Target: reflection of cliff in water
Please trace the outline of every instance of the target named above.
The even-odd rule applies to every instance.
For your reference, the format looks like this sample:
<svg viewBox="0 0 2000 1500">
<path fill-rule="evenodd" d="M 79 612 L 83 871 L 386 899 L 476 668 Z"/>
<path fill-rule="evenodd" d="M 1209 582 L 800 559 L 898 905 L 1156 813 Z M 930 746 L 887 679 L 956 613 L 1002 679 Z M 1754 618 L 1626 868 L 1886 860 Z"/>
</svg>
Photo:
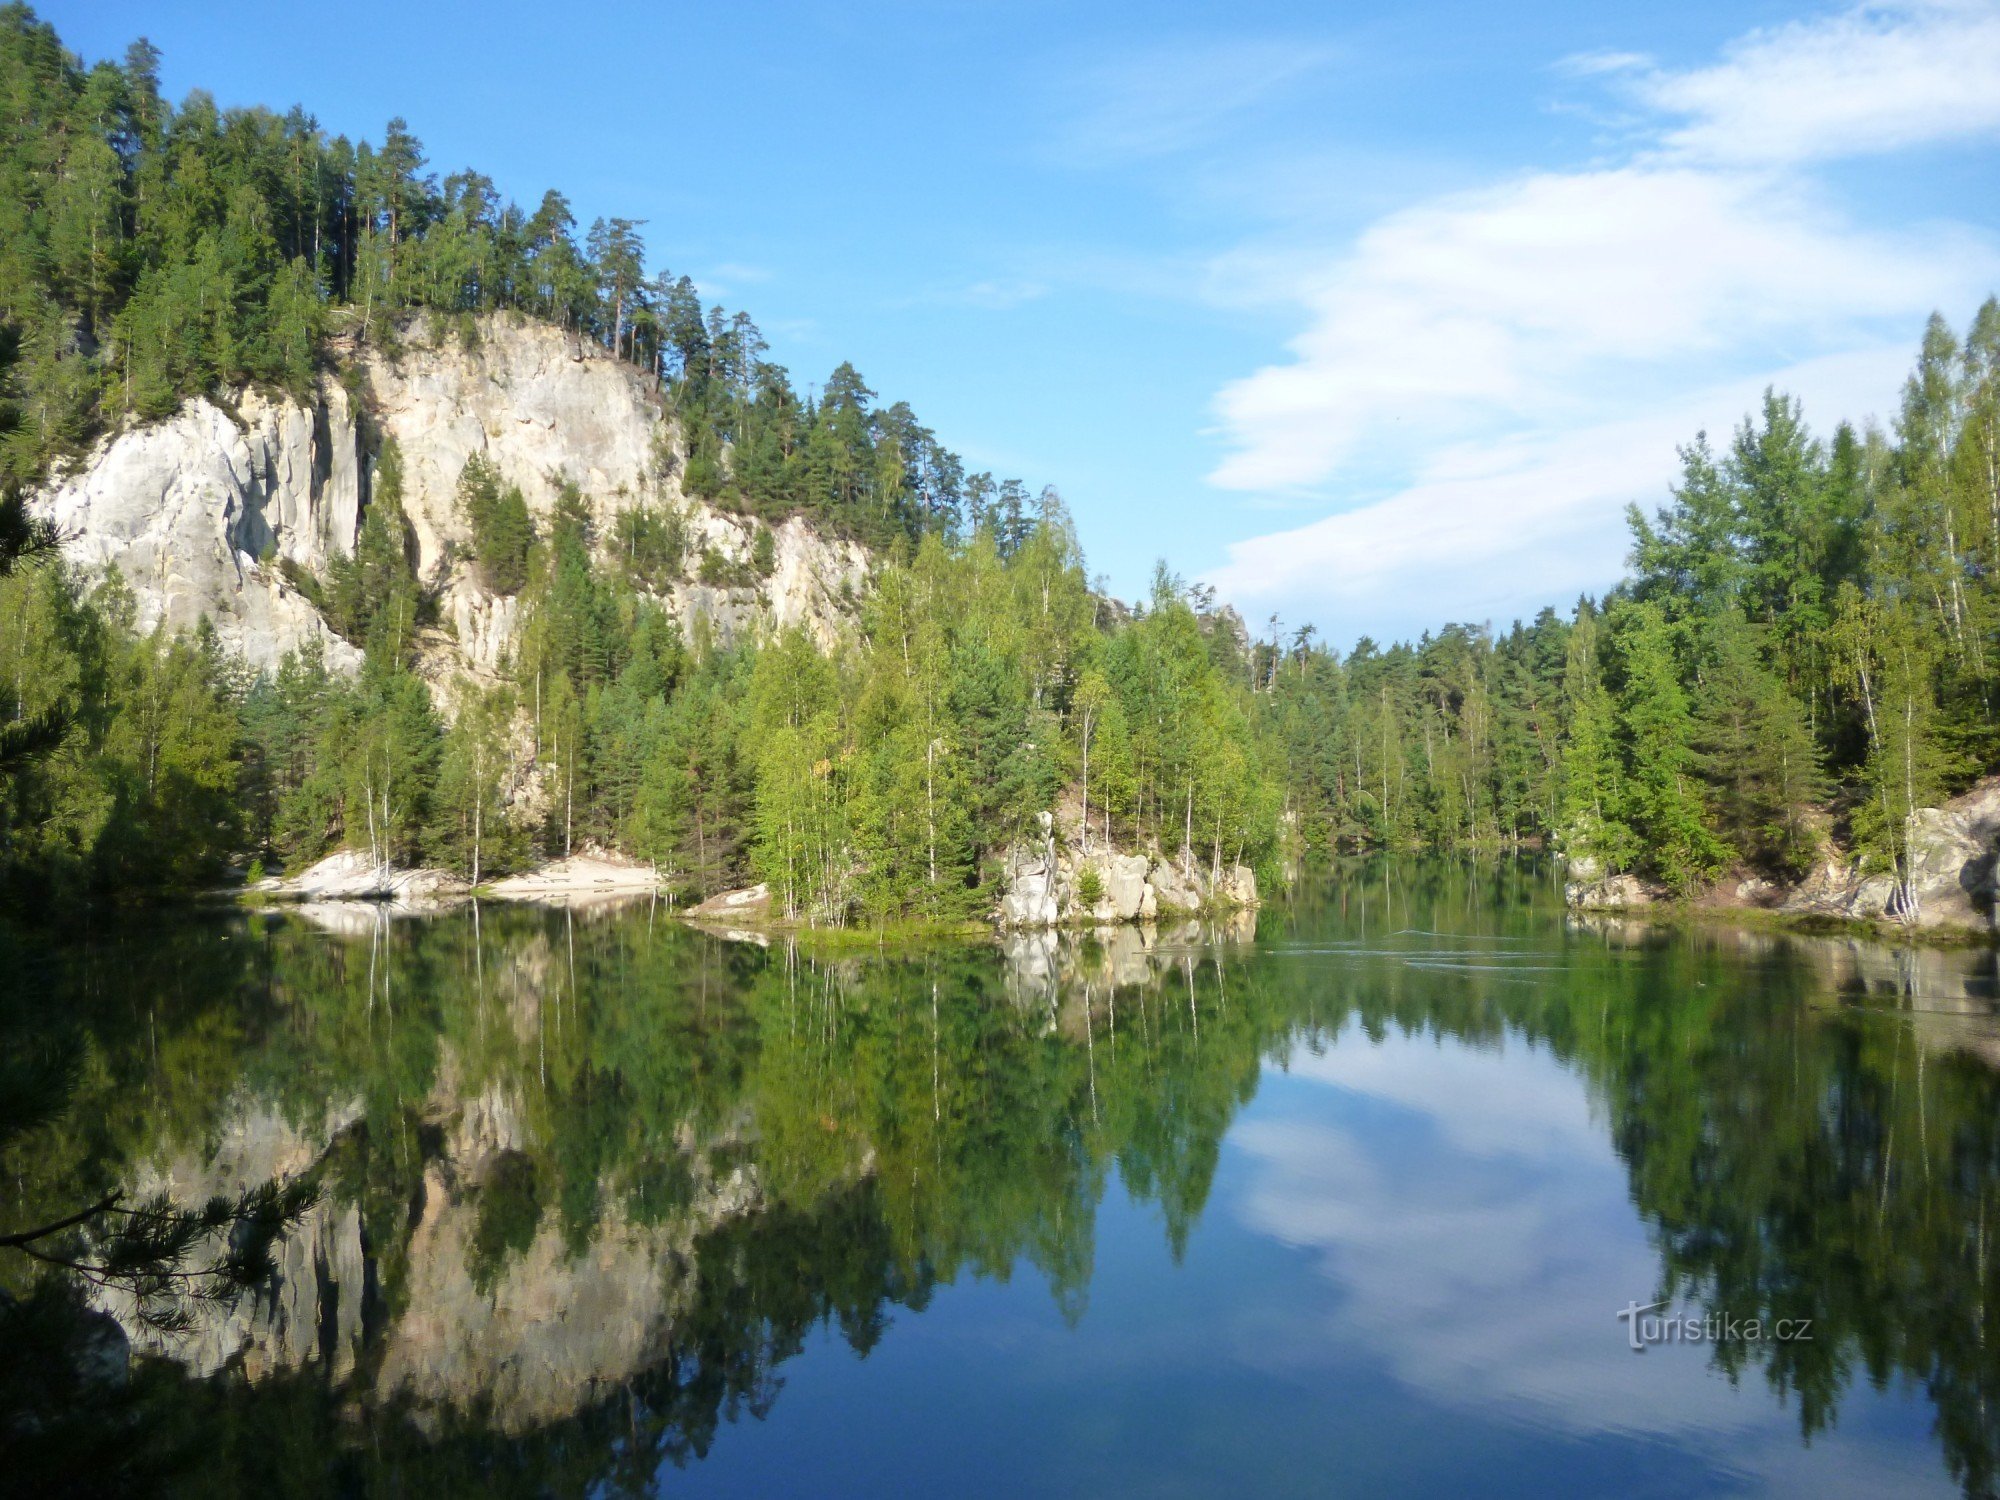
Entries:
<svg viewBox="0 0 2000 1500">
<path fill-rule="evenodd" d="M 144 1327 L 117 1298 L 104 1299 L 141 1350 L 171 1358 L 199 1377 L 234 1368 L 252 1380 L 309 1368 L 407 1412 L 471 1413 L 514 1434 L 567 1417 L 642 1372 L 671 1363 L 700 1291 L 701 1246 L 728 1222 L 764 1216 L 757 1111 L 741 1105 L 722 1120 L 686 1120 L 652 1143 L 656 1175 L 639 1181 L 613 1170 L 582 1186 L 564 1179 L 561 1140 L 546 1141 L 530 1097 L 547 1089 L 548 1050 L 592 998 L 569 992 L 575 924 L 566 919 L 474 957 L 475 1034 L 519 1066 L 515 1076 L 463 1062 L 450 1041 L 438 1048 L 428 1092 L 409 1109 L 416 1155 L 397 1176 L 408 1188 L 405 1209 L 370 1231 L 353 1172 L 367 1169 L 374 1135 L 362 1097 L 330 1102 L 320 1115 L 296 1121 L 270 1100 L 237 1090 L 203 1150 L 182 1147 L 142 1163 L 127 1180 L 138 1191 L 166 1189 L 187 1202 L 315 1169 L 326 1175 L 330 1191 L 280 1247 L 274 1285 L 230 1308 L 197 1307 L 191 1330 L 164 1333 Z M 1115 1047 L 1119 989 L 1185 984 L 1199 1026 L 1195 975 L 1224 988 L 1223 958 L 1254 938 L 1254 919 L 1219 927 L 1194 923 L 1090 933 L 1038 933 L 1008 942 L 998 972 L 1008 1021 L 1028 1037 L 1087 1043 L 1095 1025 Z M 407 947 L 427 936 L 390 909 L 347 907 L 348 921 L 328 924 L 317 911 L 293 915 L 354 945 L 346 963 L 361 980 L 364 1026 L 399 1036 L 398 1004 L 412 1003 Z M 790 1040 L 803 1016 L 835 1038 L 845 1004 L 868 1001 L 868 962 L 816 963 L 786 945 L 776 958 Z M 862 1146 L 818 1187 L 846 1194 L 874 1170 L 874 1150 Z M 547 1197 L 556 1184 L 593 1202 L 583 1223 Z M 824 1113 L 814 1124 L 836 1139 L 842 1130 Z"/>
<path fill-rule="evenodd" d="M 1790 968 L 1806 976 L 1806 1002 L 1818 1008 L 1848 1010 L 1863 1016 L 1907 1025 L 1917 1043 L 1931 1049 L 1959 1049 L 2000 1069 L 2000 950 L 1988 945 L 1894 944 L 1866 937 L 1718 926 L 1667 936 L 1655 925 L 1603 915 L 1572 915 L 1571 927 L 1598 935 L 1613 945 L 1641 949 L 1670 942 L 1703 946 L 1734 956 L 1750 971 Z"/>
</svg>

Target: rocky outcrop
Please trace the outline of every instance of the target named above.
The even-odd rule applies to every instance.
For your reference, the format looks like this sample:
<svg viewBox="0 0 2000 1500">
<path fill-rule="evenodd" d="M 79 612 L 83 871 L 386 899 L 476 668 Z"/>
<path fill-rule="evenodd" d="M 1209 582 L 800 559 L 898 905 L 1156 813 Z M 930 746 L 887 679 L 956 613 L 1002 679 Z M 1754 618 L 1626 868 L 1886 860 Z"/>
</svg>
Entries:
<svg viewBox="0 0 2000 1500">
<path fill-rule="evenodd" d="M 251 889 L 259 895 L 310 902 L 377 901 L 412 907 L 435 906 L 465 893 L 464 883 L 448 871 L 432 868 L 406 869 L 372 859 L 360 850 L 339 850 L 295 876 L 266 878 Z"/>
<path fill-rule="evenodd" d="M 1038 841 L 1011 846 L 1004 853 L 1004 888 L 994 917 L 1004 929 L 1036 929 L 1068 924 L 1103 924 L 1153 921 L 1167 915 L 1254 908 L 1260 903 L 1254 873 L 1242 864 L 1210 869 L 1197 862 L 1181 862 L 1106 849 L 1091 851 L 1059 847 L 1054 815 L 1042 813 Z"/>
<path fill-rule="evenodd" d="M 1656 889 L 1630 873 L 1607 876 L 1586 875 L 1582 878 L 1573 878 L 1565 885 L 1565 899 L 1571 908 L 1585 911 L 1625 909 L 1652 905 L 1659 893 Z"/>
<path fill-rule="evenodd" d="M 755 886 L 721 892 L 688 909 L 687 916 L 700 921 L 757 923 L 769 920 L 774 906 L 768 884 L 760 883 Z"/>
<path fill-rule="evenodd" d="M 1996 856 L 2000 856 L 2000 776 L 1987 779 L 1941 807 L 1917 809 L 1906 822 L 1907 880 L 1898 880 L 1886 872 L 1864 872 L 1834 856 L 1824 860 L 1782 901 L 1782 911 L 1859 920 L 1888 920 L 1913 928 L 1989 932 L 1995 931 Z"/>
<path fill-rule="evenodd" d="M 1738 880 L 1710 896 L 1708 906 L 1771 909 L 1794 916 L 1891 923 L 1914 929 L 1990 934 L 1996 930 L 1996 895 L 2000 895 L 2000 777 L 1990 777 L 1938 808 L 1918 808 L 1906 822 L 1907 878 L 1857 866 L 1829 844 L 1806 877 L 1788 889 L 1757 877 Z M 1577 910 L 1615 910 L 1653 905 L 1664 893 L 1628 874 L 1606 876 L 1591 859 L 1569 862 L 1565 892 L 1568 905 Z"/>
<path fill-rule="evenodd" d="M 306 402 L 249 389 L 222 403 L 197 397 L 167 421 L 113 432 L 33 498 L 65 533 L 67 555 L 93 578 L 117 569 L 133 593 L 138 628 L 190 629 L 206 615 L 226 646 L 260 669 L 309 640 L 321 640 L 333 665 L 352 669 L 359 654 L 332 633 L 294 578 L 323 578 L 335 557 L 351 552 L 370 493 L 369 454 L 392 438 L 402 454 L 402 505 L 415 537 L 419 574 L 436 589 L 455 667 L 491 673 L 512 651 L 519 623 L 518 600 L 489 592 L 461 561 L 469 535 L 456 498 L 467 460 L 480 455 L 521 490 L 538 521 L 550 515 L 563 483 L 576 486 L 609 537 L 617 512 L 644 503 L 679 510 L 688 542 L 683 578 L 665 587 L 660 600 L 691 632 L 702 627 L 719 641 L 799 625 L 825 645 L 845 629 L 870 561 L 859 544 L 823 537 L 797 518 L 778 526 L 716 510 L 681 493 L 678 435 L 646 376 L 588 341 L 513 314 L 481 318 L 476 340 L 429 339 L 422 319 L 406 330 L 401 348 L 352 351 Z M 773 566 L 763 578 L 733 586 L 699 582 L 703 557 L 714 556 L 723 576 L 751 579 L 758 533 L 771 530 Z"/>
<path fill-rule="evenodd" d="M 661 887 L 656 867 L 602 849 L 592 848 L 568 858 L 552 862 L 530 871 L 498 880 L 485 887 L 485 893 L 496 898 L 560 904 L 590 903 L 653 893 Z"/>
<path fill-rule="evenodd" d="M 315 575 L 353 546 L 362 506 L 361 446 L 352 404 L 340 386 L 328 383 L 311 406 L 247 391 L 230 411 L 198 397 L 165 422 L 109 436 L 35 502 L 63 533 L 66 555 L 92 578 L 117 570 L 134 595 L 136 629 L 187 630 L 207 616 L 224 644 L 255 667 L 272 667 L 287 652 L 315 638 L 325 645 L 330 663 L 343 668 L 358 664 L 359 653 L 329 630 L 311 602 L 282 576 L 279 559 Z"/>
</svg>

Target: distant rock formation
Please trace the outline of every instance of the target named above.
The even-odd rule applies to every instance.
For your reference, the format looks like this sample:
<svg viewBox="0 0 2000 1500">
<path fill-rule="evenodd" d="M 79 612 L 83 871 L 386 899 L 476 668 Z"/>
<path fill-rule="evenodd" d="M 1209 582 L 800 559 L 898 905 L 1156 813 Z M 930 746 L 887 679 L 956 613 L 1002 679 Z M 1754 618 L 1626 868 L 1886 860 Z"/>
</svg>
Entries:
<svg viewBox="0 0 2000 1500">
<path fill-rule="evenodd" d="M 67 555 L 91 577 L 117 569 L 135 596 L 137 628 L 189 629 L 206 616 L 225 647 L 260 669 L 311 639 L 323 642 L 331 665 L 351 671 L 360 653 L 333 633 L 297 579 L 323 579 L 334 559 L 353 550 L 367 503 L 374 451 L 393 438 L 403 457 L 403 508 L 415 538 L 419 575 L 436 589 L 449 646 L 427 676 L 493 672 L 516 644 L 518 600 L 486 589 L 465 561 L 469 532 L 456 497 L 467 459 L 480 455 L 522 491 L 534 516 L 547 518 L 562 480 L 575 484 L 608 533 L 617 512 L 643 504 L 672 505 L 684 518 L 688 549 L 682 576 L 664 587 L 660 601 L 691 632 L 699 620 L 718 642 L 797 624 L 827 646 L 845 629 L 870 561 L 860 544 L 824 536 L 796 517 L 778 526 L 719 510 L 682 493 L 680 435 L 643 372 L 560 330 L 510 313 L 480 318 L 476 341 L 428 341 L 425 320 L 413 321 L 397 353 L 366 346 L 320 382 L 309 403 L 250 388 L 220 400 L 194 398 L 166 421 L 112 432 L 31 498 L 65 533 Z M 752 586 L 699 582 L 700 560 L 709 554 L 748 578 L 759 532 L 770 531 L 772 569 Z"/>
</svg>

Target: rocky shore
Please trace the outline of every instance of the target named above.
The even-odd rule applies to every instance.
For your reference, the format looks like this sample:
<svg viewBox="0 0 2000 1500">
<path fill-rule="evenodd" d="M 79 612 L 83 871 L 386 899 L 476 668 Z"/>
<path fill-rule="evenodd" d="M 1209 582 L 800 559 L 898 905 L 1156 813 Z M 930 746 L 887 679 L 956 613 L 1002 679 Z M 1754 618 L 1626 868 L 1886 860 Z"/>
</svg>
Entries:
<svg viewBox="0 0 2000 1500">
<path fill-rule="evenodd" d="M 1039 839 L 1010 846 L 1003 852 L 1001 894 L 987 916 L 1002 931 L 1151 923 L 1179 918 L 1254 911 L 1261 903 L 1255 873 L 1241 863 L 1214 867 L 1203 862 L 1106 848 L 1084 850 L 1076 829 L 1062 841 L 1054 815 L 1042 814 Z M 473 887 L 449 870 L 396 867 L 354 850 L 341 850 L 294 875 L 262 879 L 248 887 L 253 898 L 323 909 L 347 903 L 373 903 L 402 913 L 440 910 L 473 897 L 571 906 L 652 895 L 665 889 L 656 867 L 592 846 L 573 856 Z M 767 884 L 724 891 L 684 910 L 683 916 L 706 925 L 755 931 L 787 924 Z"/>
<path fill-rule="evenodd" d="M 249 895 L 267 900 L 306 903 L 371 902 L 409 910 L 437 910 L 477 895 L 499 900 L 571 904 L 651 894 L 663 885 L 654 866 L 593 847 L 578 854 L 473 887 L 451 871 L 433 868 L 404 868 L 376 860 L 361 851 L 340 850 L 294 876 L 265 878 L 250 885 Z"/>
<path fill-rule="evenodd" d="M 1907 821 L 1908 879 L 1865 870 L 1830 842 L 1805 878 L 1789 887 L 1751 874 L 1734 879 L 1681 906 L 1694 910 L 1771 912 L 1780 917 L 1858 922 L 1943 935 L 1993 937 L 1996 933 L 1996 899 L 2000 889 L 2000 777 L 1990 777 L 1940 807 L 1918 809 Z M 1607 874 L 1588 861 L 1571 861 L 1565 893 L 1571 909 L 1589 912 L 1633 912 L 1671 904 L 1670 893 L 1629 873 Z"/>
<path fill-rule="evenodd" d="M 1196 859 L 1171 859 L 1158 854 L 1122 853 L 1110 848 L 1085 849 L 1080 838 L 1058 842 L 1053 816 L 1043 814 L 1040 840 L 1011 846 L 1005 853 L 1005 889 L 994 918 L 1005 929 L 1047 928 L 1056 926 L 1150 922 L 1165 916 L 1251 909 L 1260 905 L 1255 873 L 1241 864 L 1213 866 Z"/>
</svg>

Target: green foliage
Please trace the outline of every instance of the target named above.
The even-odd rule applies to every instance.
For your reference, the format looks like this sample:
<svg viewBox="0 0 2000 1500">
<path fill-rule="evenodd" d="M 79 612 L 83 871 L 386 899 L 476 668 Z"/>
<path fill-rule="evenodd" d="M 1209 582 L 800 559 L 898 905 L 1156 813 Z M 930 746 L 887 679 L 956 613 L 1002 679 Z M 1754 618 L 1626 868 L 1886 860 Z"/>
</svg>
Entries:
<svg viewBox="0 0 2000 1500">
<path fill-rule="evenodd" d="M 459 480 L 458 506 L 471 531 L 473 556 L 481 580 L 488 589 L 499 594 L 515 594 L 527 583 L 529 554 L 535 534 L 524 496 L 517 485 L 503 485 L 495 467 L 481 455 L 474 454 L 467 462 Z"/>
<path fill-rule="evenodd" d="M 1804 813 L 1826 796 L 1818 749 L 1800 706 L 1758 651 L 1757 631 L 1732 607 L 1710 623 L 1702 636 L 1705 658 L 1699 668 L 1692 741 L 1696 764 L 1707 787 L 1712 824 L 1719 838 L 1754 867 L 1797 876 L 1809 865 L 1817 849 Z"/>
<path fill-rule="evenodd" d="M 1692 889 L 1714 876 L 1724 865 L 1728 853 L 1706 824 L 1694 770 L 1693 724 L 1665 617 L 1654 604 L 1639 602 L 1626 605 L 1613 617 L 1614 639 L 1624 664 L 1625 689 L 1620 702 L 1621 723 L 1627 743 L 1626 818 L 1639 842 L 1643 869 L 1676 890 Z"/>
<path fill-rule="evenodd" d="M 521 597 L 523 627 L 503 690 L 453 703 L 449 731 L 414 672 L 427 611 L 394 443 L 374 454 L 356 546 L 317 580 L 278 562 L 367 663 L 351 682 L 310 652 L 249 683 L 202 645 L 138 639 L 128 599 L 115 584 L 94 604 L 52 578 L 6 578 L 0 752 L 11 868 L 81 888 L 168 886 L 215 878 L 233 856 L 294 863 L 339 845 L 482 872 L 594 839 L 656 861 L 691 893 L 760 873 L 810 920 L 951 920 L 990 903 L 990 857 L 1048 809 L 1076 807 L 1079 835 L 1214 869 L 1363 847 L 1475 849 L 1534 842 L 1690 890 L 1733 866 L 1795 873 L 1828 835 L 1907 875 L 1909 815 L 2000 764 L 2000 310 L 1989 300 L 1962 338 L 1933 318 L 1890 436 L 1843 426 L 1819 439 L 1795 401 L 1773 390 L 1723 445 L 1695 437 L 1667 505 L 1632 516 L 1632 575 L 1605 600 L 1508 628 L 1451 623 L 1411 644 L 1361 640 L 1345 656 L 1271 619 L 1267 637 L 1166 571 L 1134 611 L 1093 596 L 1060 495 L 965 469 L 905 403 L 884 401 L 849 363 L 800 394 L 747 315 L 704 305 L 689 277 L 648 273 L 640 222 L 606 217 L 582 233 L 560 192 L 524 213 L 473 170 L 437 176 L 400 118 L 373 144 L 328 136 L 309 115 L 162 100 L 152 48 L 85 70 L 24 6 L 7 7 L 0 30 L 0 556 L 32 530 L 11 490 L 118 416 L 164 416 L 189 395 L 259 382 L 308 391 L 333 328 L 392 352 L 399 339 L 477 341 L 481 316 L 509 309 L 551 321 L 647 371 L 669 418 L 646 490 L 597 514 L 566 482 L 539 537 L 522 494 L 476 457 L 459 482 L 473 565 L 487 589 Z M 839 642 L 685 643 L 652 601 L 684 577 L 747 591 L 776 568 L 775 526 L 793 515 L 877 549 L 861 627 Z M 690 555 L 686 518 L 659 497 L 679 489 L 751 516 L 747 556 Z"/>
<path fill-rule="evenodd" d="M 402 505 L 402 472 L 400 451 L 393 440 L 384 444 L 374 464 L 367 506 L 352 554 L 334 556 L 322 595 L 328 624 L 349 643 L 400 659 L 412 647 L 421 599 L 414 565 L 415 539 Z"/>
<path fill-rule="evenodd" d="M 51 564 L 0 578 L 0 677 L 17 722 L 49 725 L 52 731 L 0 781 L 0 879 L 46 896 L 119 889 L 171 890 L 215 881 L 240 840 L 237 679 L 207 631 L 192 639 L 129 633 L 129 599 L 114 576 L 94 603 L 80 599 L 65 569 Z"/>
<path fill-rule="evenodd" d="M 638 505 L 618 511 L 613 527 L 612 550 L 619 565 L 637 586 L 655 592 L 663 591 L 681 575 L 687 544 L 685 518 L 678 509 L 668 506 Z"/>
</svg>

